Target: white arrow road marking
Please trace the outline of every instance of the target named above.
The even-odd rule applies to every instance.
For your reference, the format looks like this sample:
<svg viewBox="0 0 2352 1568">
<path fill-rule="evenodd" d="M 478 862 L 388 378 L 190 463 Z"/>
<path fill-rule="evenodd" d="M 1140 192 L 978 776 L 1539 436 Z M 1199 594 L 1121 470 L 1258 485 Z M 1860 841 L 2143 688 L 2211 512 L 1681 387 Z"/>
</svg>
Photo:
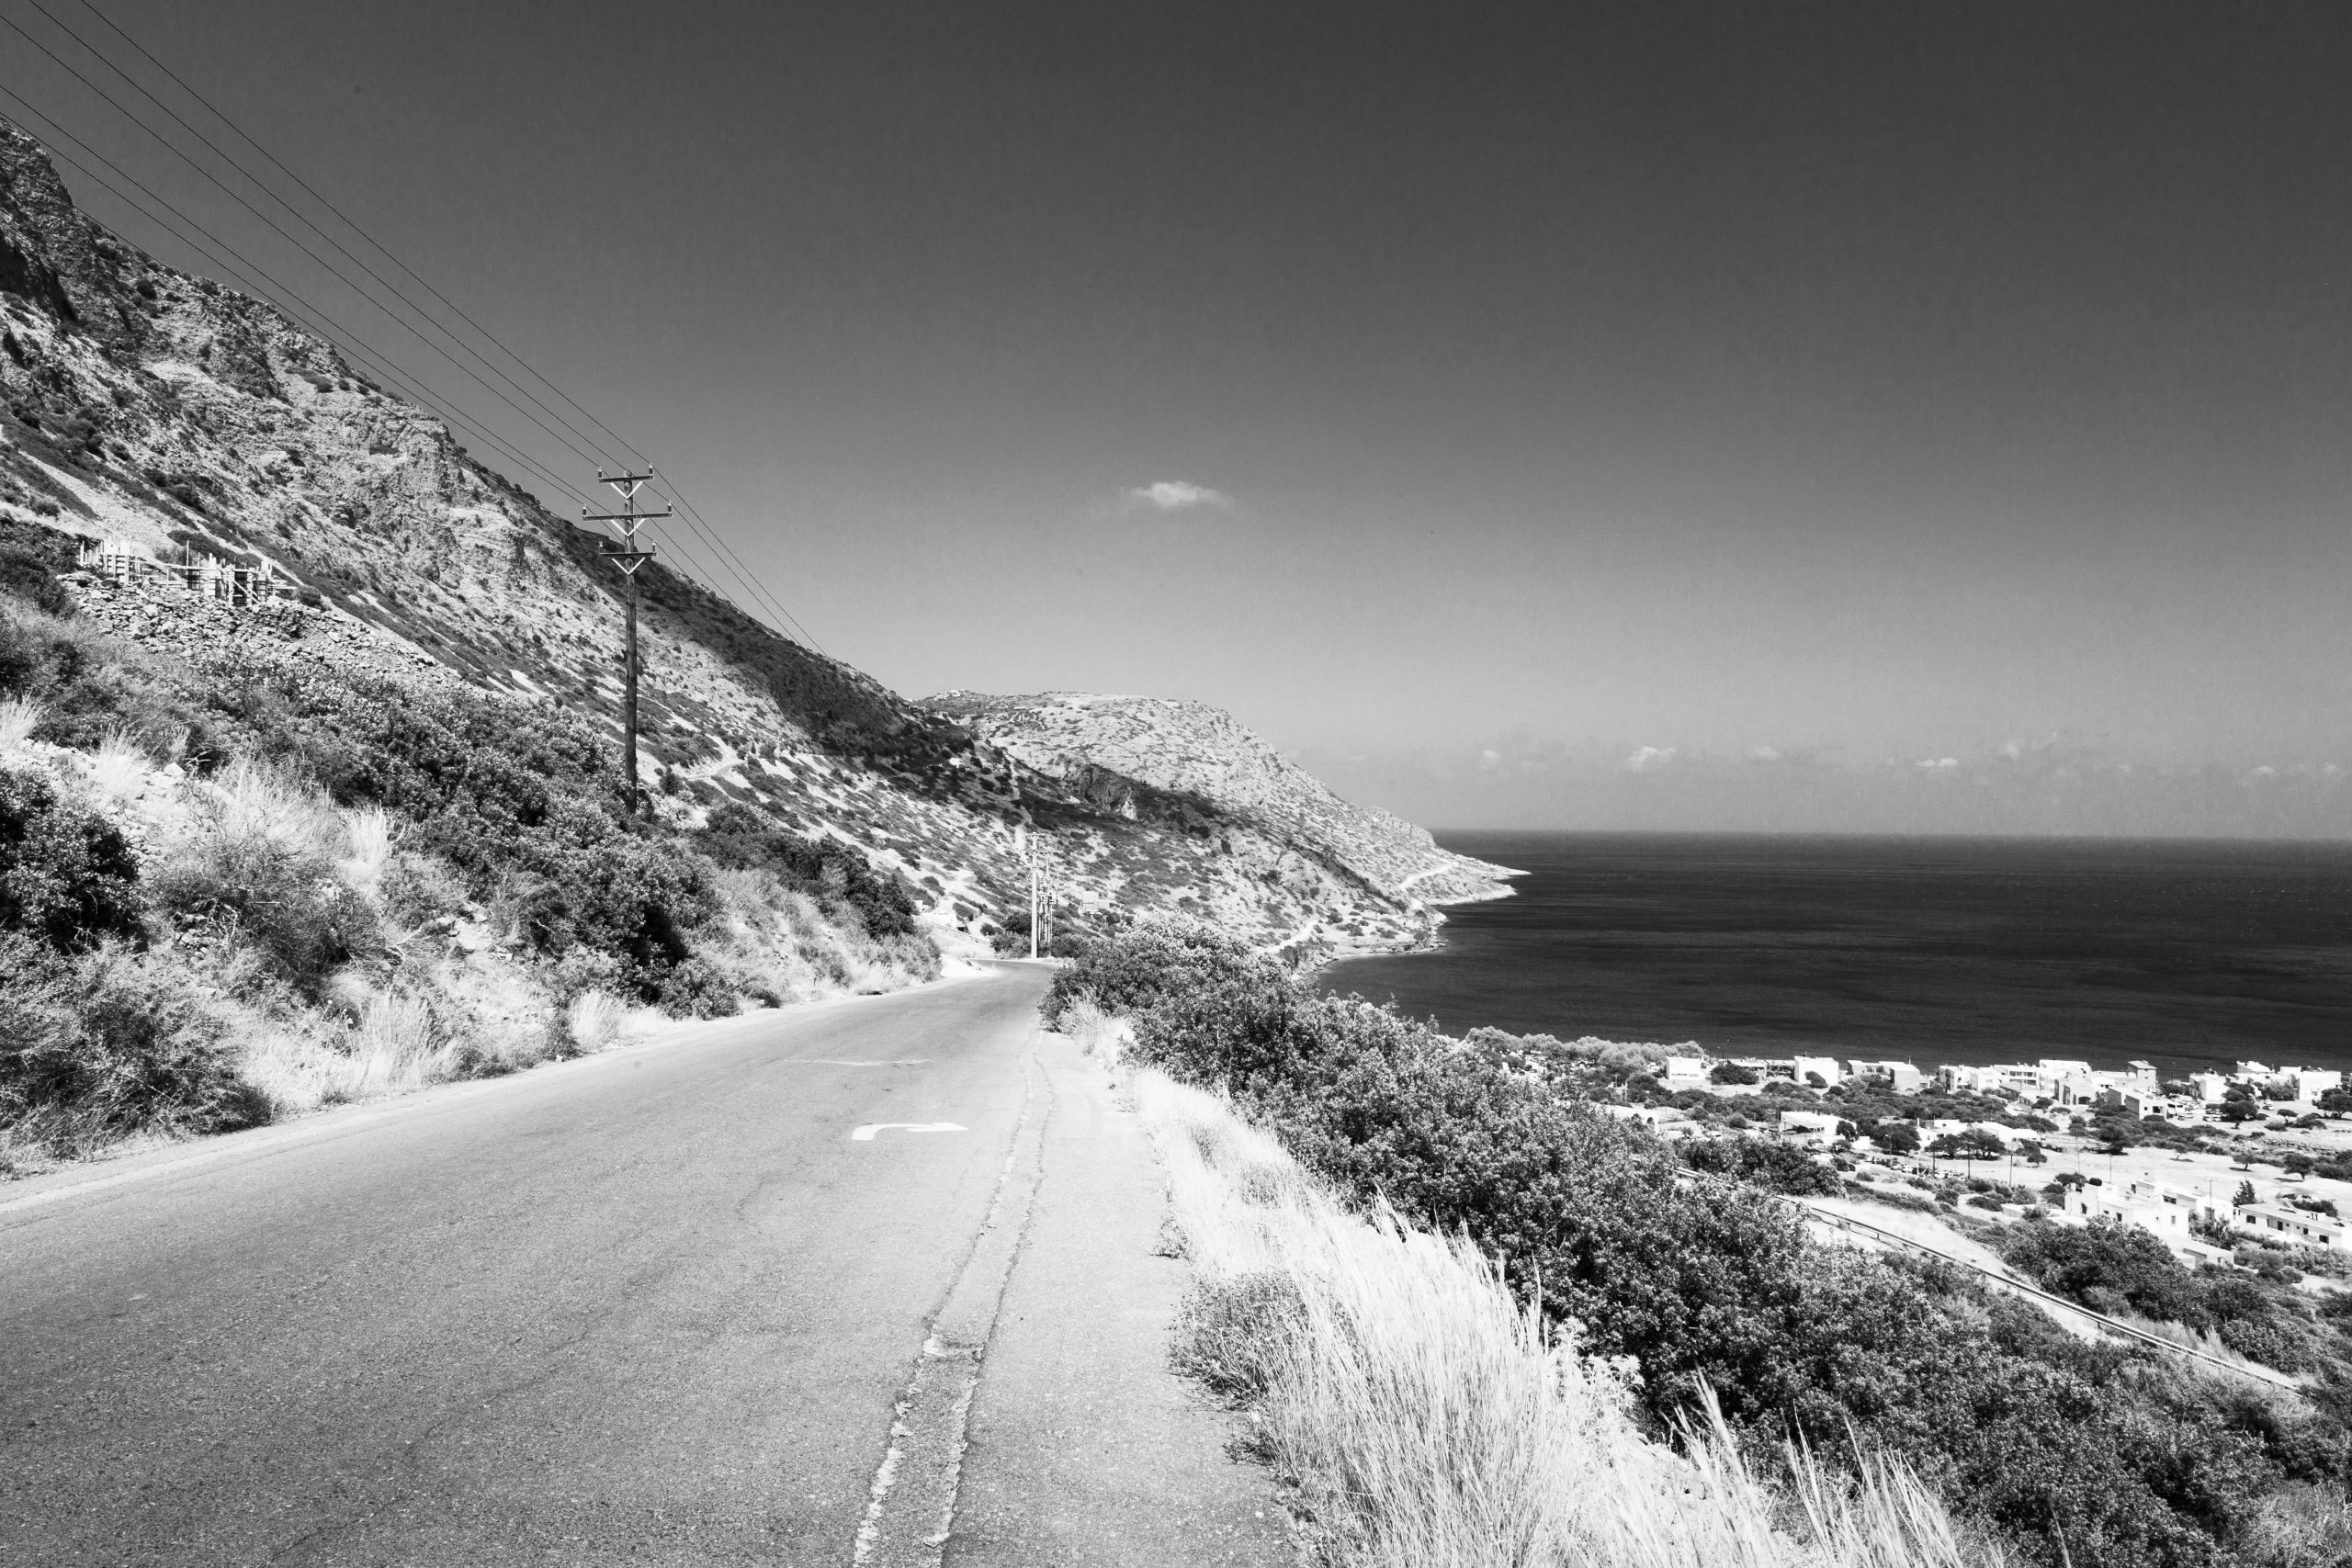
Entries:
<svg viewBox="0 0 2352 1568">
<path fill-rule="evenodd" d="M 851 1134 L 852 1141 L 873 1141 L 879 1131 L 893 1129 L 902 1130 L 911 1134 L 944 1133 L 956 1133 L 969 1130 L 958 1124 L 948 1122 L 933 1123 L 880 1123 L 861 1125 Z"/>
</svg>

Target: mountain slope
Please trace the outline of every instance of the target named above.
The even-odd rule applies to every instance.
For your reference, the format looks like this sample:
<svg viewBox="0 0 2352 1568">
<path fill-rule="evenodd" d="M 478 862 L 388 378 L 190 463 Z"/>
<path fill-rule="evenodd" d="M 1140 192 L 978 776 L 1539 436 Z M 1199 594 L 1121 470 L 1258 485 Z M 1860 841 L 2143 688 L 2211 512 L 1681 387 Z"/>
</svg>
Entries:
<svg viewBox="0 0 2352 1568">
<path fill-rule="evenodd" d="M 1201 799 L 1238 818 L 1250 820 L 1295 844 L 1314 849 L 1388 897 L 1440 903 L 1499 896 L 1511 871 L 1438 849 L 1429 832 L 1385 812 L 1348 803 L 1219 709 L 1190 700 L 1066 693 L 1009 697 L 955 691 L 928 700 L 925 706 L 956 718 L 1029 767 L 1076 783 L 1092 769 Z"/>
<path fill-rule="evenodd" d="M 469 454 L 443 423 L 358 376 L 333 347 L 266 304 L 159 264 L 81 215 L 37 142 L 0 120 L 0 523 L 35 525 L 166 560 L 187 552 L 276 571 L 334 633 L 302 646 L 370 643 L 390 668 L 452 674 L 476 689 L 587 716 L 617 739 L 618 578 L 597 558 L 598 537 L 571 525 Z M 1148 766 L 1131 782 L 1028 764 L 947 712 L 909 703 L 856 670 L 783 637 L 657 562 L 645 570 L 642 768 L 666 784 L 661 810 L 683 827 L 730 799 L 764 808 L 804 835 L 842 840 L 907 879 L 937 921 L 982 936 L 1021 917 L 1029 881 L 1012 831 L 1025 827 L 1074 910 L 1190 908 L 1263 942 L 1387 948 L 1426 940 L 1430 897 L 1472 896 L 1487 886 L 1464 867 L 1412 881 L 1409 852 L 1374 852 L 1298 782 L 1265 769 L 1258 791 Z M 110 624 L 171 627 L 179 657 L 209 658 L 246 636 L 233 625 L 204 643 L 202 619 L 103 607 L 107 590 L 90 587 L 92 612 Z"/>
</svg>

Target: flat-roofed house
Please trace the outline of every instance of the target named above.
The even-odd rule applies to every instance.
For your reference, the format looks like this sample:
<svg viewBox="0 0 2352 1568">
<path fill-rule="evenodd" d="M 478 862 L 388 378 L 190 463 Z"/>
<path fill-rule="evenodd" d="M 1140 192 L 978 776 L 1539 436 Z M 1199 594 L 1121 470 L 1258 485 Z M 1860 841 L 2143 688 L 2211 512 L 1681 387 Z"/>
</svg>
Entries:
<svg viewBox="0 0 2352 1568">
<path fill-rule="evenodd" d="M 1706 1059 L 1702 1056 L 1669 1055 L 1666 1058 L 1663 1083 L 1669 1089 L 1699 1089 L 1706 1086 L 1708 1067 Z"/>
<path fill-rule="evenodd" d="M 2258 1204 L 2234 1210 L 2234 1225 L 2262 1237 L 2300 1245 L 2340 1250 L 2346 1247 L 2347 1229 L 2343 1224 L 2321 1214 L 2282 1205 Z"/>
</svg>

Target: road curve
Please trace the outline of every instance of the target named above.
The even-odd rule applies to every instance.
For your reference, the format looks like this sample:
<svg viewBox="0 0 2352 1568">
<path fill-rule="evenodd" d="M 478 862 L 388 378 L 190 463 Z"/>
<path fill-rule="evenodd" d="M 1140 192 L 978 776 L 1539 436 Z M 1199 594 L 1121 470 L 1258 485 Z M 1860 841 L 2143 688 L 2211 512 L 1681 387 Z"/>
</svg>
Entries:
<svg viewBox="0 0 2352 1568">
<path fill-rule="evenodd" d="M 847 1561 L 901 1388 L 987 1215 L 1023 1114 L 1042 971 L 1012 966 L 915 992 L 712 1023 L 691 1036 L 0 1189 L 0 1564 L 820 1564 Z M 891 1123 L 956 1124 L 954 1132 L 854 1131 Z"/>
</svg>

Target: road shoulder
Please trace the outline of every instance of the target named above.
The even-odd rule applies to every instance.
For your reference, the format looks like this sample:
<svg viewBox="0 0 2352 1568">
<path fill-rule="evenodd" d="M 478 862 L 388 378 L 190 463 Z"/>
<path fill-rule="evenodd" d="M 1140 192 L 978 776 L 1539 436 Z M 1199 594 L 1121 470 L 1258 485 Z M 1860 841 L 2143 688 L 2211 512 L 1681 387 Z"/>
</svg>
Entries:
<svg viewBox="0 0 2352 1568">
<path fill-rule="evenodd" d="M 1187 1278 L 1183 1263 L 1158 1254 L 1165 1201 L 1163 1177 L 1135 1114 L 1119 1109 L 1103 1070 L 1061 1035 L 1045 1035 L 1040 1055 L 1054 1099 L 1043 1152 L 1043 1173 L 1027 1236 L 1008 1284 L 970 1414 L 961 1488 L 944 1562 L 974 1568 L 1259 1567 L 1294 1561 L 1285 1517 L 1263 1468 L 1228 1457 L 1236 1421 L 1169 1370 L 1169 1331 Z"/>
</svg>

